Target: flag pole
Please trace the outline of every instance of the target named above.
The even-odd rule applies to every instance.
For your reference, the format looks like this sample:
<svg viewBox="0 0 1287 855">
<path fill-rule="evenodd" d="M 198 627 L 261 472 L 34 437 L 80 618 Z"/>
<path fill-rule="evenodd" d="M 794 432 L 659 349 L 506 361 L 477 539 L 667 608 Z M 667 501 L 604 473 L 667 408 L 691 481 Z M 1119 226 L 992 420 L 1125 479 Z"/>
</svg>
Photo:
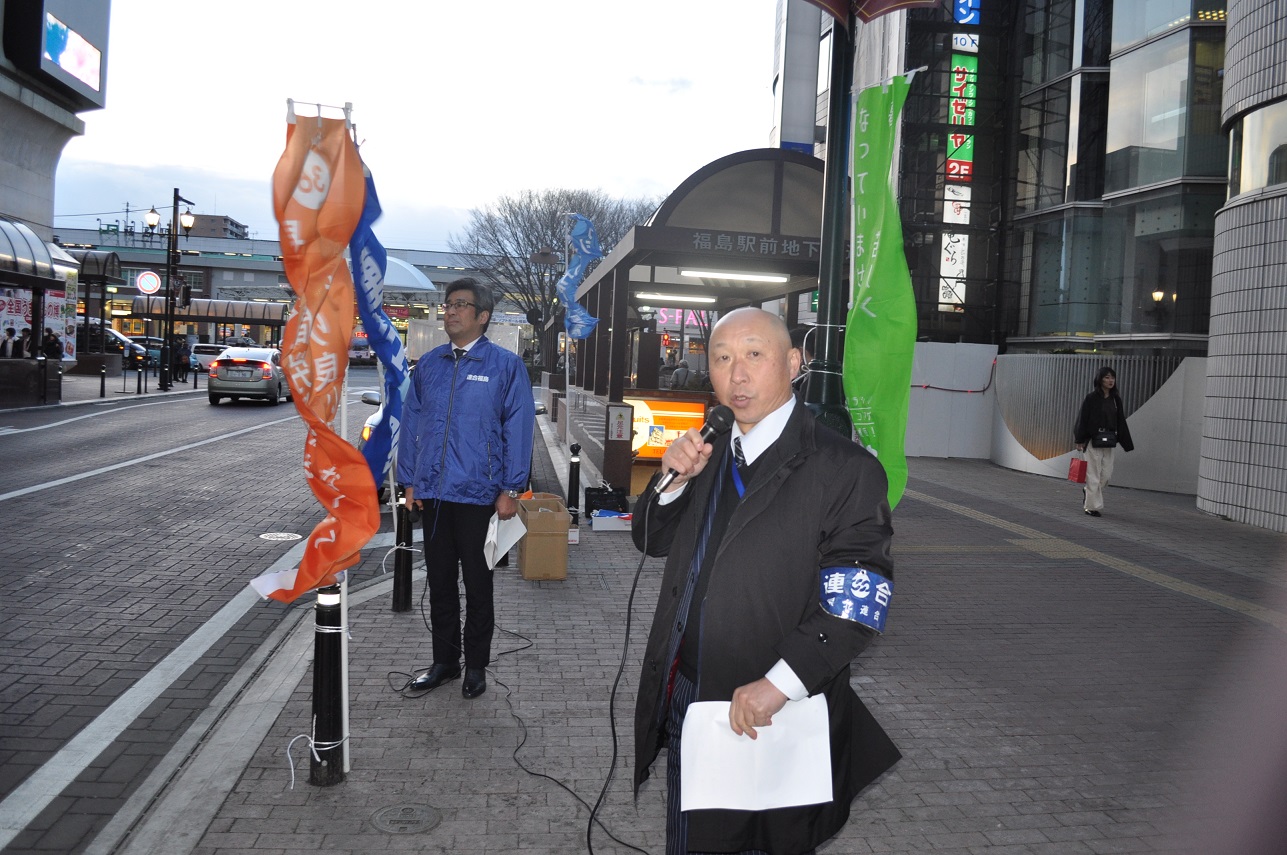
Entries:
<svg viewBox="0 0 1287 855">
<path fill-rule="evenodd" d="M 851 95 L 854 59 L 853 16 L 849 11 L 847 21 L 835 20 L 832 29 L 832 44 L 819 272 L 817 330 L 814 353 L 805 382 L 804 402 L 819 421 L 847 437 L 852 436 L 852 423 L 845 402 L 842 380 L 842 358 L 840 336 L 848 306 L 844 287 L 845 231 L 848 194 L 847 148 L 851 113 Z"/>
<path fill-rule="evenodd" d="M 565 401 L 569 420 L 571 411 L 571 383 L 572 339 L 568 331 L 568 307 L 565 306 L 564 352 L 565 374 Z M 566 276 L 571 250 L 571 235 L 570 230 L 565 233 L 564 274 Z M 567 435 L 571 437 L 571 432 L 567 430 Z M 565 432 L 568 426 L 564 425 Z"/>
</svg>

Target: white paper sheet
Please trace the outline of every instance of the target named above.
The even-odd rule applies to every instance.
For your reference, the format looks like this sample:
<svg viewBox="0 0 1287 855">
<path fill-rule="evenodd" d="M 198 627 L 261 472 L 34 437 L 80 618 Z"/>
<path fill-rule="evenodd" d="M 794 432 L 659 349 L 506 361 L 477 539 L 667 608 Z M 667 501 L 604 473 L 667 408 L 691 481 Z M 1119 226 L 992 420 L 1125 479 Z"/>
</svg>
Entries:
<svg viewBox="0 0 1287 855">
<path fill-rule="evenodd" d="M 517 515 L 505 521 L 499 520 L 498 514 L 494 513 L 491 518 L 484 546 L 484 553 L 489 569 L 493 569 L 502 556 L 508 553 L 511 549 L 526 532 L 526 527 Z"/>
<path fill-rule="evenodd" d="M 798 701 L 789 701 L 773 718 L 773 725 L 756 728 L 757 739 L 735 735 L 728 721 L 730 702 L 702 702 L 690 704 L 686 713 L 681 740 L 681 810 L 712 809 L 759 810 L 827 802 L 833 799 L 826 699 L 820 694 Z"/>
</svg>

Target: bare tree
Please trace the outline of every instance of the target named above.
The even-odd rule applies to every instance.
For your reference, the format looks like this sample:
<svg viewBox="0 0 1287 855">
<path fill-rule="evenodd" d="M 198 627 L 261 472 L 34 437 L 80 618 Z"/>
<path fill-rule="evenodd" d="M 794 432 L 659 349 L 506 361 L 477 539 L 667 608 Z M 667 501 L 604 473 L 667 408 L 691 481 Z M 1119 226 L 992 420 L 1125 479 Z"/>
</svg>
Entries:
<svg viewBox="0 0 1287 855">
<path fill-rule="evenodd" d="M 503 196 L 485 207 L 470 211 L 470 221 L 461 234 L 452 236 L 447 243 L 455 253 L 470 256 L 469 262 L 493 288 L 499 298 L 513 301 L 532 317 L 539 311 L 543 365 L 553 365 L 558 329 L 544 335 L 545 323 L 556 314 L 556 287 L 564 269 L 569 213 L 580 213 L 594 224 L 605 254 L 635 225 L 645 222 L 660 202 L 650 199 L 616 199 L 598 190 L 557 190 L 523 191 L 513 196 Z M 531 260 L 534 254 L 551 249 L 556 257 L 545 256 L 551 263 Z"/>
</svg>

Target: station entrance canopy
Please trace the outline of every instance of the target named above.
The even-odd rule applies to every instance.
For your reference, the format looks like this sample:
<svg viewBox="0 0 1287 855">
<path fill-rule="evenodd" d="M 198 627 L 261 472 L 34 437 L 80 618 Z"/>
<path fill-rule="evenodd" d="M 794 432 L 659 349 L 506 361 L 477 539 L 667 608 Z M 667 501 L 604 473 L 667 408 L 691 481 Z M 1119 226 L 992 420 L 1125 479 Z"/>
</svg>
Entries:
<svg viewBox="0 0 1287 855">
<path fill-rule="evenodd" d="M 577 384 L 610 401 L 621 401 L 630 367 L 626 364 L 631 329 L 640 326 L 640 309 L 673 308 L 721 313 L 817 289 L 820 260 L 824 161 L 795 151 L 769 148 L 744 151 L 718 159 L 697 171 L 672 192 L 645 225 L 633 227 L 586 278 L 576 292 L 577 300 L 599 321 L 590 337 L 578 345 Z M 795 324 L 797 300 L 787 300 L 787 324 Z"/>
<path fill-rule="evenodd" d="M 633 227 L 586 277 L 575 297 L 599 321 L 588 338 L 576 343 L 574 384 L 589 392 L 596 402 L 595 413 L 604 413 L 604 424 L 579 429 L 578 417 L 569 418 L 568 430 L 584 448 L 602 447 L 601 474 L 613 485 L 633 484 L 633 437 L 613 438 L 608 417 L 615 410 L 619 421 L 627 381 L 639 388 L 656 388 L 660 334 L 647 330 L 644 309 L 668 308 L 723 313 L 745 306 L 754 306 L 817 289 L 820 268 L 824 172 L 824 161 L 799 152 L 771 148 L 737 152 L 707 164 L 678 186 L 644 225 Z M 795 324 L 799 299 L 787 299 L 786 323 Z"/>
<path fill-rule="evenodd" d="M 616 293 L 626 293 L 630 306 L 673 306 L 722 312 L 817 288 L 821 243 L 823 160 L 787 149 L 756 149 L 728 155 L 696 171 L 669 196 L 645 225 L 633 227 L 583 282 L 576 296 L 595 316 L 599 289 L 609 287 Z"/>
<path fill-rule="evenodd" d="M 188 307 L 174 307 L 175 321 L 255 324 L 279 327 L 285 325 L 289 304 L 274 302 L 193 299 Z M 137 317 L 161 320 L 165 319 L 165 298 L 161 296 L 136 296 L 133 301 L 132 314 Z"/>
</svg>

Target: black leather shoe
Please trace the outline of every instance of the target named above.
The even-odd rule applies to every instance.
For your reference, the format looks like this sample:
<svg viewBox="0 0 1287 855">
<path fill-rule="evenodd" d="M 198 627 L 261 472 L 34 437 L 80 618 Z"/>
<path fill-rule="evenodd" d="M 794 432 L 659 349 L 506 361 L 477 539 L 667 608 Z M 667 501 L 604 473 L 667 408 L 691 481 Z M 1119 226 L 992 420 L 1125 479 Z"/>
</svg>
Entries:
<svg viewBox="0 0 1287 855">
<path fill-rule="evenodd" d="M 473 699 L 478 697 L 484 693 L 486 689 L 485 669 L 479 668 L 466 668 L 464 674 L 464 679 L 462 683 L 462 696 L 468 699 Z"/>
<path fill-rule="evenodd" d="M 412 680 L 407 689 L 418 691 L 426 691 L 434 689 L 443 684 L 460 676 L 462 670 L 457 666 L 436 663 L 428 671 Z"/>
<path fill-rule="evenodd" d="M 1085 510 L 1085 514 L 1089 516 L 1096 517 L 1102 517 L 1101 512 L 1097 510 Z"/>
</svg>

